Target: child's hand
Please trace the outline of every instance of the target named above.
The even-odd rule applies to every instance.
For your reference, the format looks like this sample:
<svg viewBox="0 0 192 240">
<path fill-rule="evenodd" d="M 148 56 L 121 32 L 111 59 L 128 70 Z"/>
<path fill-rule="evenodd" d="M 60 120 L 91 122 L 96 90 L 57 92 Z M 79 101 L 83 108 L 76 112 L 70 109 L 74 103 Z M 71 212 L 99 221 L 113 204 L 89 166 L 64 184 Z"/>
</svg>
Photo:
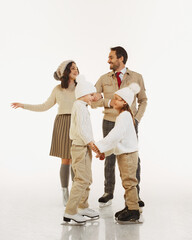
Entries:
<svg viewBox="0 0 192 240">
<path fill-rule="evenodd" d="M 89 145 L 91 148 L 96 154 L 96 158 L 100 158 L 98 159 L 103 160 L 105 159 L 105 154 L 100 152 L 96 145 L 92 142 L 90 142 Z"/>
<path fill-rule="evenodd" d="M 105 154 L 103 153 L 101 153 L 99 158 L 100 160 L 104 160 L 105 158 Z"/>
<path fill-rule="evenodd" d="M 103 160 L 105 159 L 105 154 L 103 153 L 97 153 L 96 158 L 100 158 L 98 159 Z"/>
<path fill-rule="evenodd" d="M 97 154 L 100 154 L 100 152 L 96 145 L 92 142 L 90 142 L 89 145 L 93 151 Z"/>
</svg>

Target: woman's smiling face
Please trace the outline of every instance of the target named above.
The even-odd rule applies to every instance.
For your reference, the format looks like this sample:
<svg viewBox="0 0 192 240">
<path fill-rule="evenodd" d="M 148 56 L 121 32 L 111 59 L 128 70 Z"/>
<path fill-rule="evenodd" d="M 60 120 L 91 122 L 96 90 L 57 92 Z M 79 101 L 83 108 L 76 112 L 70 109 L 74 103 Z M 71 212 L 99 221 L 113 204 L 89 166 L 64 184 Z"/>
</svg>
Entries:
<svg viewBox="0 0 192 240">
<path fill-rule="evenodd" d="M 69 79 L 71 80 L 75 80 L 79 73 L 79 71 L 75 63 L 72 63 L 71 68 L 70 66 L 70 70 Z"/>
</svg>

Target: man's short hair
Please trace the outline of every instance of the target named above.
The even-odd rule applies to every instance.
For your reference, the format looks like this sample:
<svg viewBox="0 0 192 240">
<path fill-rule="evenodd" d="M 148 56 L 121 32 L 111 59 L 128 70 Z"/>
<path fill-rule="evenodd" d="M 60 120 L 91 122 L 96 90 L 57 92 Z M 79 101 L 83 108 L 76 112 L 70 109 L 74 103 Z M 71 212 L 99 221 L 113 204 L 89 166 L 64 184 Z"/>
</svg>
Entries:
<svg viewBox="0 0 192 240">
<path fill-rule="evenodd" d="M 115 51 L 116 53 L 116 55 L 118 59 L 123 56 L 123 63 L 126 64 L 128 57 L 128 55 L 126 51 L 123 47 L 118 46 L 116 47 L 111 48 L 111 51 Z"/>
</svg>

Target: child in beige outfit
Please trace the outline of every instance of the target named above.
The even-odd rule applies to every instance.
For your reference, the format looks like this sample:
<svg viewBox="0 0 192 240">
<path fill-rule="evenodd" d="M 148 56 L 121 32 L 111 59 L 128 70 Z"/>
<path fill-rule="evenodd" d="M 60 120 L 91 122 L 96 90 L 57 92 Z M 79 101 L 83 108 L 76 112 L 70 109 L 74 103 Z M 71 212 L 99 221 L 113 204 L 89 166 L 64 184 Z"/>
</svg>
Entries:
<svg viewBox="0 0 192 240">
<path fill-rule="evenodd" d="M 72 157 L 72 167 L 75 175 L 68 202 L 65 210 L 64 217 L 64 221 L 69 222 L 73 220 L 78 223 L 85 223 L 86 219 L 84 216 L 91 218 L 98 218 L 99 214 L 95 211 L 89 208 L 88 200 L 90 188 L 89 187 L 92 182 L 92 174 L 91 167 L 92 157 L 91 146 L 93 146 L 93 136 L 91 122 L 89 112 L 87 106 L 90 105 L 94 98 L 94 94 L 96 91 L 95 87 L 89 82 L 85 81 L 80 75 L 77 79 L 78 82 L 75 91 L 75 95 L 77 100 L 75 101 L 72 109 L 71 120 L 70 137 L 72 141 L 71 153 Z"/>
</svg>

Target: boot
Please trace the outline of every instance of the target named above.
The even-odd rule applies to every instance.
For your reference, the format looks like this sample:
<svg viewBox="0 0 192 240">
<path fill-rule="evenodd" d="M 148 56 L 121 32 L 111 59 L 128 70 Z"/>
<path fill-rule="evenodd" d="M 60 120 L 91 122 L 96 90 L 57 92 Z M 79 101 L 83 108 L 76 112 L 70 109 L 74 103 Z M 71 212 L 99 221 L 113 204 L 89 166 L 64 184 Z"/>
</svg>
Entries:
<svg viewBox="0 0 192 240">
<path fill-rule="evenodd" d="M 99 207 L 102 207 L 100 208 L 108 206 L 112 204 L 113 194 L 108 193 L 104 193 L 103 196 L 98 199 L 99 205 Z"/>
<path fill-rule="evenodd" d="M 78 213 L 73 215 L 65 213 L 63 219 L 65 222 L 70 222 L 72 220 L 76 222 L 76 223 L 85 224 L 86 222 L 86 218 L 83 216 L 79 214 Z"/>
<path fill-rule="evenodd" d="M 128 223 L 135 223 L 139 222 L 140 214 L 139 210 L 129 210 L 128 208 L 128 210 L 121 213 L 116 219 L 117 222 L 125 224 Z"/>
<path fill-rule="evenodd" d="M 115 213 L 115 218 L 118 218 L 119 216 L 120 215 L 124 212 L 128 210 L 128 209 L 127 205 L 125 208 Z"/>
<path fill-rule="evenodd" d="M 63 202 L 64 208 L 66 206 L 69 196 L 68 188 L 62 188 L 63 198 Z"/>
<path fill-rule="evenodd" d="M 91 218 L 99 218 L 99 213 L 92 209 L 88 208 L 83 208 L 85 209 L 78 208 L 78 213 L 83 216 L 85 216 Z"/>
</svg>

